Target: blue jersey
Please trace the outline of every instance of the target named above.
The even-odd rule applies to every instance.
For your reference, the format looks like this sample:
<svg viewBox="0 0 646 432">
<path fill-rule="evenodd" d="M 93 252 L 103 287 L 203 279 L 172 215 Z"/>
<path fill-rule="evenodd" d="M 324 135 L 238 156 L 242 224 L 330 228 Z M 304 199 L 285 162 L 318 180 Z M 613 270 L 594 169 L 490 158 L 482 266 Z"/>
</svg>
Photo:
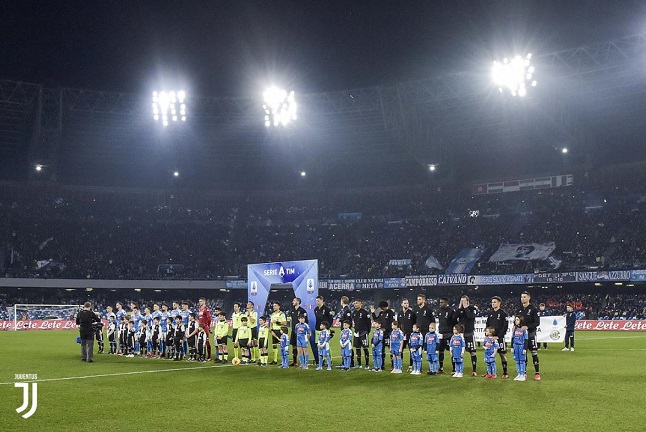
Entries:
<svg viewBox="0 0 646 432">
<path fill-rule="evenodd" d="M 141 319 L 142 321 L 142 316 L 139 314 L 131 314 L 130 320 L 134 322 L 134 327 L 135 331 L 138 331 L 140 323 Z"/>
<path fill-rule="evenodd" d="M 175 309 L 171 311 L 171 317 L 173 318 L 173 322 L 176 316 L 181 316 L 182 312 L 182 310 L 180 309 Z"/>
<path fill-rule="evenodd" d="M 319 334 L 318 341 L 318 346 L 319 350 L 322 350 L 329 351 L 329 343 L 331 336 L 330 331 L 326 329 L 322 330 Z"/>
<path fill-rule="evenodd" d="M 170 317 L 170 313 L 168 312 L 161 312 L 160 317 L 160 326 L 162 333 L 166 333 L 168 329 L 168 321 Z"/>
<path fill-rule="evenodd" d="M 290 341 L 289 343 L 289 338 L 287 334 L 282 334 L 280 338 L 280 346 L 282 350 L 287 350 L 289 347 Z"/>
<path fill-rule="evenodd" d="M 465 346 L 465 342 L 463 337 L 459 334 L 455 335 L 453 335 L 450 341 L 450 346 L 453 358 L 461 358 L 462 350 Z"/>
<path fill-rule="evenodd" d="M 499 348 L 498 342 L 494 339 L 490 337 L 486 337 L 483 342 L 483 346 L 485 349 L 485 361 L 495 361 L 496 353 Z"/>
<path fill-rule="evenodd" d="M 180 310 L 180 315 L 182 318 L 182 322 L 184 325 L 188 324 L 189 320 L 189 314 L 191 313 L 190 310 L 185 310 L 187 311 L 182 310 L 181 312 Z"/>
<path fill-rule="evenodd" d="M 340 343 L 342 350 L 351 350 L 352 344 L 352 331 L 349 329 L 345 329 L 341 331 L 340 339 Z"/>
<path fill-rule="evenodd" d="M 308 324 L 304 323 L 299 323 L 293 328 L 296 333 L 297 338 L 302 340 L 307 339 L 307 335 L 310 333 L 310 329 Z"/>
<path fill-rule="evenodd" d="M 152 314 L 148 314 L 143 318 L 145 318 L 147 322 L 147 326 L 148 328 L 152 328 L 153 319 Z"/>
<path fill-rule="evenodd" d="M 153 311 L 151 315 L 151 316 L 154 321 L 154 318 L 159 318 L 161 322 L 161 312 L 159 311 Z"/>
<path fill-rule="evenodd" d="M 416 349 L 421 347 L 423 343 L 422 335 L 418 332 L 412 332 L 409 338 L 409 344 L 411 349 Z"/>
<path fill-rule="evenodd" d="M 439 336 L 436 332 L 428 332 L 425 336 L 425 340 L 424 340 L 426 351 L 430 354 L 435 354 L 438 349 L 438 345 L 439 341 L 440 341 Z"/>
<path fill-rule="evenodd" d="M 391 351 L 395 351 L 399 352 L 401 350 L 404 338 L 404 336 L 403 332 L 399 329 L 392 331 L 390 337 L 390 345 Z"/>
<path fill-rule="evenodd" d="M 116 320 L 117 322 L 121 322 L 121 317 L 128 315 L 124 309 L 121 309 L 116 312 Z"/>
<path fill-rule="evenodd" d="M 526 342 L 528 339 L 528 335 L 527 331 L 522 329 L 522 327 L 516 327 L 512 335 L 512 342 L 514 347 L 519 346 L 525 347 Z"/>
<path fill-rule="evenodd" d="M 372 340 L 372 344 L 374 349 L 383 349 L 383 330 L 379 329 L 375 329 L 373 333 Z"/>
</svg>

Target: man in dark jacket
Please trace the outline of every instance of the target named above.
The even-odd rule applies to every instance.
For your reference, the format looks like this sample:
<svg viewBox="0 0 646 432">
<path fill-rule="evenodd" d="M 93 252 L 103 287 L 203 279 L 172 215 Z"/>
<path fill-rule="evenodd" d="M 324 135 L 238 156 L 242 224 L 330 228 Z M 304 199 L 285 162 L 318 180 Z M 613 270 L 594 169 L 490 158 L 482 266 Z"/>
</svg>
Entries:
<svg viewBox="0 0 646 432">
<path fill-rule="evenodd" d="M 577 317 L 572 305 L 569 303 L 567 303 L 566 308 L 566 324 L 565 347 L 562 351 L 574 351 L 574 333 Z"/>
<path fill-rule="evenodd" d="M 76 320 L 76 324 L 79 325 L 81 344 L 82 361 L 87 362 L 93 362 L 94 323 L 100 322 L 100 318 L 91 310 L 91 302 L 86 302 L 82 310 L 78 314 Z"/>
</svg>

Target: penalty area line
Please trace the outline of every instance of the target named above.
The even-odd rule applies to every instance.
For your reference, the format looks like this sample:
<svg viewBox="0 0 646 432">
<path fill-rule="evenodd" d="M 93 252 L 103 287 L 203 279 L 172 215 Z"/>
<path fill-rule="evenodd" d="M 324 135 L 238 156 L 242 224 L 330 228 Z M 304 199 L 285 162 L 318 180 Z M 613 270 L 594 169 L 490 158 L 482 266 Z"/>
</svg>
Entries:
<svg viewBox="0 0 646 432">
<path fill-rule="evenodd" d="M 55 378 L 51 378 L 32 380 L 25 380 L 25 382 L 50 382 L 72 380 L 88 379 L 93 378 L 122 376 L 152 373 L 158 373 L 178 371 L 197 370 L 215 368 L 219 368 L 227 366 L 234 366 L 229 364 L 230 365 L 213 365 L 194 367 L 171 368 L 167 369 L 162 369 L 139 371 L 134 371 L 115 373 L 111 373 L 79 376 Z M 0 382 L 0 385 L 13 385 L 15 382 Z"/>
</svg>

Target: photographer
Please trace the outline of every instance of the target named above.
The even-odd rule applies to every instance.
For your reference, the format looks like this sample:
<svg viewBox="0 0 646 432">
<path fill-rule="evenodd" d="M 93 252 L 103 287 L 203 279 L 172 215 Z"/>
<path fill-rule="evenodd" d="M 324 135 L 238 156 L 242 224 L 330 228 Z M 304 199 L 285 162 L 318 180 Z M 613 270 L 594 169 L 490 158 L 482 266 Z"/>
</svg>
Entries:
<svg viewBox="0 0 646 432">
<path fill-rule="evenodd" d="M 99 317 L 91 310 L 91 302 L 86 302 L 82 310 L 78 314 L 76 318 L 76 324 L 79 325 L 81 344 L 82 362 L 93 362 L 93 346 L 95 329 L 94 324 L 101 321 Z"/>
</svg>

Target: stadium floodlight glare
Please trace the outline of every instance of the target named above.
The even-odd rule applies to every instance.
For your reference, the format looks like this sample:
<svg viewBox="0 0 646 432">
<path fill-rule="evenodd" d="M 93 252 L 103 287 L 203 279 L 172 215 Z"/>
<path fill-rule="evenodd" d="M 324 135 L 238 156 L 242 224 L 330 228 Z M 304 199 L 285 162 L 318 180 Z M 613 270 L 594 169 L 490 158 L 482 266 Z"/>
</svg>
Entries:
<svg viewBox="0 0 646 432">
<path fill-rule="evenodd" d="M 173 174 L 174 177 L 178 177 L 179 176 L 179 172 L 178 171 L 174 171 Z"/>
<path fill-rule="evenodd" d="M 181 90 L 179 91 L 159 91 L 153 91 L 152 96 L 153 119 L 157 122 L 161 121 L 164 127 L 168 126 L 170 121 L 175 122 L 181 121 L 186 122 L 186 95 L 185 91 Z"/>
<path fill-rule="evenodd" d="M 39 164 L 37 164 L 35 165 L 35 169 L 37 172 L 41 172 L 43 169 L 43 165 Z"/>
<path fill-rule="evenodd" d="M 306 172 L 305 171 L 301 171 L 300 173 L 301 177 L 305 177 L 306 176 Z"/>
<path fill-rule="evenodd" d="M 523 59 L 521 56 L 516 56 L 512 59 L 504 58 L 502 63 L 493 60 L 492 75 L 493 82 L 498 86 L 499 93 L 509 92 L 513 97 L 518 96 L 522 97 L 526 96 L 530 87 L 536 87 L 537 82 L 534 78 L 535 72 L 535 67 L 531 65 L 532 54 L 528 53 Z"/>
<path fill-rule="evenodd" d="M 569 150 L 567 149 L 569 148 L 566 147 L 562 148 L 561 152 L 564 154 L 567 154 Z"/>
<path fill-rule="evenodd" d="M 297 119 L 297 105 L 295 99 L 294 91 L 288 92 L 273 85 L 263 93 L 263 108 L 265 113 L 264 120 L 265 127 L 271 127 L 285 126 L 292 121 Z"/>
<path fill-rule="evenodd" d="M 433 172 L 436 171 L 437 167 L 436 164 L 429 164 L 429 171 Z"/>
</svg>

